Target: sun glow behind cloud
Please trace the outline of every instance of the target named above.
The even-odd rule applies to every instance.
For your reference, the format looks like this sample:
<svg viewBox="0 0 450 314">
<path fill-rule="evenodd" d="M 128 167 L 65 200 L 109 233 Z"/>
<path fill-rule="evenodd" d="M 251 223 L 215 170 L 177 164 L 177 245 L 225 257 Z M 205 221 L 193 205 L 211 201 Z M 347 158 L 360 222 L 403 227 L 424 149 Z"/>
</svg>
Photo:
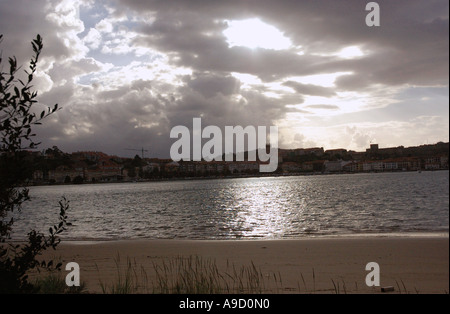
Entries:
<svg viewBox="0 0 450 314">
<path fill-rule="evenodd" d="M 355 46 L 351 46 L 344 48 L 336 55 L 338 56 L 345 59 L 351 59 L 360 57 L 364 56 L 364 54 L 362 50 L 359 47 Z"/>
<path fill-rule="evenodd" d="M 281 31 L 274 27 L 261 21 L 260 19 L 254 18 L 254 19 L 226 21 L 229 26 L 223 33 L 225 36 L 230 47 L 239 46 L 247 47 L 253 49 L 258 48 L 278 50 L 282 50 L 290 48 L 292 44 L 291 40 L 283 35 Z"/>
<path fill-rule="evenodd" d="M 335 85 L 335 81 L 339 76 L 352 74 L 352 72 L 336 72 L 334 73 L 330 73 L 313 75 L 303 76 L 290 77 L 289 80 L 297 82 L 304 84 L 311 84 L 324 87 L 334 87 Z"/>
<path fill-rule="evenodd" d="M 337 51 L 330 53 L 326 53 L 322 52 L 318 53 L 312 53 L 312 55 L 327 57 L 336 57 L 344 59 L 354 59 L 362 57 L 366 55 L 368 53 L 363 51 L 360 47 L 356 46 L 348 46 L 346 47 L 341 49 Z"/>
</svg>

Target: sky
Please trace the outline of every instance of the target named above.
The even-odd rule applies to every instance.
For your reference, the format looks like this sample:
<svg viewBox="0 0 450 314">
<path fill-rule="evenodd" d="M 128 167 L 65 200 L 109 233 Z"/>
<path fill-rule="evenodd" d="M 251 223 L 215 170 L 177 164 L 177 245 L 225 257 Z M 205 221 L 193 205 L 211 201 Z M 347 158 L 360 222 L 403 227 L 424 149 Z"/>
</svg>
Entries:
<svg viewBox="0 0 450 314">
<path fill-rule="evenodd" d="M 43 37 L 44 49 L 39 61 L 35 84 L 40 103 L 52 106 L 57 102 L 62 109 L 45 120 L 43 125 L 35 128 L 42 149 L 56 145 L 65 152 L 98 151 L 130 158 L 144 148 L 146 157 L 168 158 L 171 145 L 176 141 L 169 136 L 173 126 L 182 125 L 191 129 L 193 118 L 202 117 L 202 126 L 215 125 L 222 129 L 226 126 L 279 126 L 279 148 L 322 147 L 326 149 L 342 148 L 363 151 L 372 143 L 378 143 L 380 147 L 413 146 L 449 140 L 449 2 L 445 0 L 415 0 L 377 1 L 380 9 L 380 26 L 366 26 L 366 0 L 316 1 L 230 0 L 150 0 L 146 1 L 130 0 L 102 1 L 84 0 L 63 1 L 49 0 L 0 0 L 0 34 L 5 35 L 0 47 L 4 59 L 14 55 L 24 65 L 32 55 L 30 42 L 38 33 Z"/>
</svg>

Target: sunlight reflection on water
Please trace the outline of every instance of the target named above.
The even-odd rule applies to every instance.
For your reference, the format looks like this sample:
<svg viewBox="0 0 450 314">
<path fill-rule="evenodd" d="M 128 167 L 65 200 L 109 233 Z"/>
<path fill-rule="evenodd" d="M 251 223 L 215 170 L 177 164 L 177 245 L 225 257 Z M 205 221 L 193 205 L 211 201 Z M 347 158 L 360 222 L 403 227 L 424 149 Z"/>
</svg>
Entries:
<svg viewBox="0 0 450 314">
<path fill-rule="evenodd" d="M 30 187 L 31 200 L 23 209 L 15 224 L 15 238 L 21 238 L 32 228 L 44 231 L 57 220 L 59 198 L 63 195 L 70 199 L 69 219 L 73 224 L 64 237 L 72 239 L 184 238 L 193 239 L 261 239 L 298 238 L 306 236 L 377 233 L 435 232 L 448 232 L 449 190 L 449 172 L 445 171 L 367 174 L 255 178 L 224 179 L 218 180 L 189 180 L 139 183 L 52 186 Z"/>
</svg>

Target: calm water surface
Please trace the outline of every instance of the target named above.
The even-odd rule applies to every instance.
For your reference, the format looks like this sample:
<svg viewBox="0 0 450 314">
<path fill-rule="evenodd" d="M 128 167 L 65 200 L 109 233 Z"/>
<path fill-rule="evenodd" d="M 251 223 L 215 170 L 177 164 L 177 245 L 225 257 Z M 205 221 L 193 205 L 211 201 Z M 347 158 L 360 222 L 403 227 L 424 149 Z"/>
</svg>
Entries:
<svg viewBox="0 0 450 314">
<path fill-rule="evenodd" d="M 73 223 L 62 238 L 82 240 L 89 239 L 175 238 L 196 239 L 279 239 L 323 235 L 376 234 L 383 233 L 438 232 L 449 233 L 449 172 L 445 171 L 419 172 L 285 177 L 251 178 L 135 183 L 30 187 L 32 200 L 25 205 L 15 224 L 14 239 L 21 239 L 31 227 L 43 232 L 56 223 L 59 211 L 58 201 L 62 195 L 70 200 L 69 221 Z"/>
</svg>

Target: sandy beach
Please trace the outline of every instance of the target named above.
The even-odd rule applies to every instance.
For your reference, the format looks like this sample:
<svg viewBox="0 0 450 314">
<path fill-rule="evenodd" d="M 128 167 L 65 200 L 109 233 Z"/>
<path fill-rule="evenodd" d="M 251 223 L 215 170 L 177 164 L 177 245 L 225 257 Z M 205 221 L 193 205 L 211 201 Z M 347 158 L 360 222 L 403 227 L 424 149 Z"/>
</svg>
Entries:
<svg viewBox="0 0 450 314">
<path fill-rule="evenodd" d="M 172 261 L 177 257 L 199 256 L 204 260 L 214 261 L 221 273 L 230 272 L 231 264 L 236 268 L 254 265 L 265 278 L 264 293 L 381 293 L 381 287 L 393 286 L 395 290 L 388 293 L 449 293 L 449 240 L 448 235 L 436 237 L 419 236 L 409 237 L 384 237 L 380 236 L 308 238 L 296 240 L 239 240 L 235 241 L 195 240 L 135 240 L 90 242 L 86 241 L 63 241 L 56 251 L 50 250 L 44 256 L 60 259 L 64 266 L 69 262 L 77 262 L 80 267 L 80 280 L 85 283 L 88 293 L 102 293 L 100 282 L 107 286 L 117 282 L 119 268 L 126 269 L 127 260 L 131 261 L 135 271 L 134 280 L 146 288 L 137 292 L 152 293 L 151 286 L 155 279 L 154 264 Z M 377 262 L 380 268 L 380 287 L 368 287 L 365 280 L 370 271 L 365 269 L 368 262 Z M 69 273 L 62 269 L 63 275 Z"/>
</svg>

